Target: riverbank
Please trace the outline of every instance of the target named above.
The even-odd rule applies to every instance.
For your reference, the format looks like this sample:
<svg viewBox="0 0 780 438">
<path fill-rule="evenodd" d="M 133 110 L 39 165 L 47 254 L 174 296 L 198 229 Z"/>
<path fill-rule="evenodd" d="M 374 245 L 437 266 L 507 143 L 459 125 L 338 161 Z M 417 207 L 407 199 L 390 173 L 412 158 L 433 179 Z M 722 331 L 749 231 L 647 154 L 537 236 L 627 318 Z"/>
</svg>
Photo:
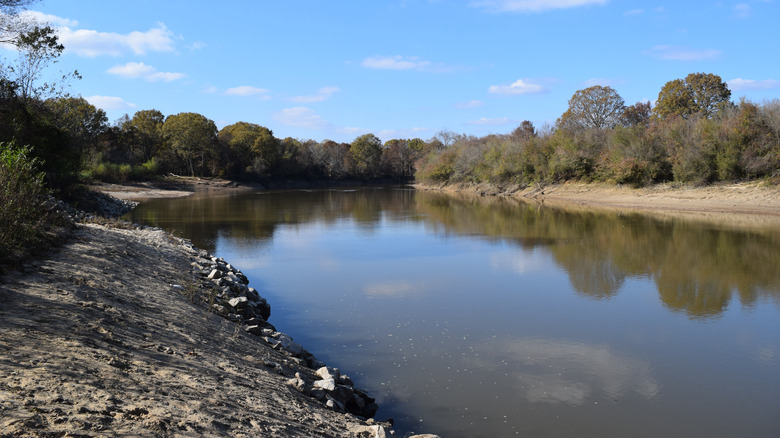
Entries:
<svg viewBox="0 0 780 438">
<path fill-rule="evenodd" d="M 77 225 L 68 243 L 43 258 L 27 261 L 0 279 L 0 352 L 0 436 L 63 436 L 74 432 L 82 436 L 199 436 L 382 437 L 392 433 L 388 425 L 345 413 L 348 404 L 369 404 L 371 399 L 352 387 L 350 379 L 329 368 L 314 370 L 322 364 L 267 322 L 264 301 L 247 285 L 248 280 L 234 268 L 160 229 L 87 223 Z"/>
<path fill-rule="evenodd" d="M 664 217 L 682 217 L 743 225 L 780 225 L 780 187 L 752 182 L 695 187 L 675 186 L 666 184 L 640 188 L 633 188 L 608 184 L 568 182 L 568 183 L 522 187 L 514 186 L 500 187 L 483 184 L 458 184 L 442 185 L 420 184 L 414 186 L 419 189 L 478 194 L 484 196 L 492 195 L 514 197 L 526 201 L 566 208 L 615 210 L 641 213 Z"/>
</svg>

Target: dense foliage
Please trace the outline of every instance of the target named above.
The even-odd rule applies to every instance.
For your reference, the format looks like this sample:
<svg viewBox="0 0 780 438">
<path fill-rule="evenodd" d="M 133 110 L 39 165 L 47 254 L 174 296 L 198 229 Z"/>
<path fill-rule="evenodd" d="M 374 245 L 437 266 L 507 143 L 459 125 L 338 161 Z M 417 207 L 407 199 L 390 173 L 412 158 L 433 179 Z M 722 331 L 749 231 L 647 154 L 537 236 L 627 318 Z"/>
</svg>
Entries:
<svg viewBox="0 0 780 438">
<path fill-rule="evenodd" d="M 11 261 L 49 242 L 52 238 L 50 231 L 53 227 L 64 224 L 63 219 L 54 211 L 47 198 L 48 192 L 44 183 L 44 174 L 37 169 L 39 162 L 31 156 L 29 147 L 19 147 L 14 144 L 0 143 L 0 207 L 0 249 L 0 263 Z"/>
<path fill-rule="evenodd" d="M 462 137 L 450 147 L 431 150 L 420 162 L 416 175 L 419 180 L 431 182 L 514 184 L 525 185 L 536 182 L 554 182 L 574 179 L 586 181 L 601 181 L 638 186 L 667 181 L 699 184 L 780 176 L 780 99 L 759 104 L 743 100 L 737 105 L 722 105 L 714 114 L 703 111 L 688 113 L 685 117 L 675 114 L 665 117 L 649 117 L 649 104 L 636 104 L 625 109 L 621 123 L 609 128 L 547 129 L 540 133 L 529 127 L 530 122 L 524 122 L 526 135 L 521 128 L 508 135 L 492 135 L 482 138 Z"/>
</svg>

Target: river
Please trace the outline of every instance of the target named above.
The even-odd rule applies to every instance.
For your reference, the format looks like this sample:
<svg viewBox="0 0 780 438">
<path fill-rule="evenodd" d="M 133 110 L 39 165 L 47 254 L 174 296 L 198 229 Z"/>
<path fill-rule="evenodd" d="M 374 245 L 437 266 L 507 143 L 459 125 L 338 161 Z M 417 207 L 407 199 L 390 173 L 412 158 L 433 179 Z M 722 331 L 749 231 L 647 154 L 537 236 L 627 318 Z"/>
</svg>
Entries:
<svg viewBox="0 0 780 438">
<path fill-rule="evenodd" d="M 575 211 L 497 197 L 479 197 L 419 191 L 403 187 L 267 191 L 148 200 L 125 218 L 139 223 L 164 227 L 238 266 L 273 307 L 270 321 L 328 364 L 339 368 L 379 401 L 378 419 L 393 417 L 398 435 L 426 432 L 448 437 L 690 437 L 780 437 L 780 229 L 739 229 L 681 219 L 658 219 L 634 213 Z"/>
</svg>

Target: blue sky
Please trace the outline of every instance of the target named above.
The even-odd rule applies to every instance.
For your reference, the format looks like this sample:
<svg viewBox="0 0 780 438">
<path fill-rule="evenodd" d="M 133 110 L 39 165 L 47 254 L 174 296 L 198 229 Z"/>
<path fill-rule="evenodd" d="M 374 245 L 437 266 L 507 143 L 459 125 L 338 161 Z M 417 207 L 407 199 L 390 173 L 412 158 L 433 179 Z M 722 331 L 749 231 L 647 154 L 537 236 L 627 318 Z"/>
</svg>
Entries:
<svg viewBox="0 0 780 438">
<path fill-rule="evenodd" d="M 55 68 L 65 71 L 78 70 L 84 79 L 72 83 L 71 92 L 106 110 L 110 120 L 145 109 L 157 109 L 166 115 L 196 111 L 215 121 L 219 128 L 241 120 L 266 126 L 279 138 L 349 141 L 369 131 L 383 140 L 419 137 L 427 140 L 443 129 L 478 136 L 507 133 L 528 119 L 538 127 L 556 122 L 574 91 L 593 85 L 611 85 L 629 105 L 642 100 L 654 101 L 665 82 L 696 72 L 716 73 L 729 83 L 735 101 L 744 96 L 757 103 L 780 95 L 780 49 L 775 32 L 780 12 L 779 0 L 641 2 L 613 0 L 371 0 L 349 1 L 290 0 L 216 1 L 184 0 L 43 0 L 28 8 L 57 27 L 66 51 Z"/>
</svg>

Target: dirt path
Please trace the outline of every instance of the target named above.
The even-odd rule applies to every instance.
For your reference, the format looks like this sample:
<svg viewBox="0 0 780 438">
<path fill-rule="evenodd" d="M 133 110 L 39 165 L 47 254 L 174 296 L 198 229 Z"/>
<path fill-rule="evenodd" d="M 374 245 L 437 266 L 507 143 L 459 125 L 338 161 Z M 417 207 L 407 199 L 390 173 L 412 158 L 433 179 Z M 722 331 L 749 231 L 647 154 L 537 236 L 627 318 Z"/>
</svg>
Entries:
<svg viewBox="0 0 780 438">
<path fill-rule="evenodd" d="M 329 409 L 320 402 L 299 392 L 287 383 L 296 372 L 307 373 L 294 358 L 276 350 L 187 298 L 196 281 L 189 264 L 196 252 L 188 243 L 155 229 L 121 229 L 89 224 L 79 226 L 72 241 L 42 260 L 28 262 L 20 272 L 10 272 L 0 280 L 0 437 L 36 436 L 252 436 L 321 437 L 379 436 L 377 426 Z"/>
</svg>

